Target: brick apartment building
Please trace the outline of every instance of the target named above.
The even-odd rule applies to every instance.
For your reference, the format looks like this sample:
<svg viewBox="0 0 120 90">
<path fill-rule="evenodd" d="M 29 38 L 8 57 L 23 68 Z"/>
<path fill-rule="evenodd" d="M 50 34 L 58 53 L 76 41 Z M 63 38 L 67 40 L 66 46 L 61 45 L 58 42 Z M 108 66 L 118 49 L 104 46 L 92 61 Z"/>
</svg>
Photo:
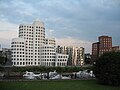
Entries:
<svg viewBox="0 0 120 90">
<path fill-rule="evenodd" d="M 115 51 L 119 51 L 120 49 L 120 47 L 118 46 L 112 46 L 112 37 L 106 36 L 102 36 L 98 37 L 98 42 L 93 43 L 92 46 L 92 60 L 94 61 L 95 60 L 104 53 L 106 52 Z"/>
</svg>

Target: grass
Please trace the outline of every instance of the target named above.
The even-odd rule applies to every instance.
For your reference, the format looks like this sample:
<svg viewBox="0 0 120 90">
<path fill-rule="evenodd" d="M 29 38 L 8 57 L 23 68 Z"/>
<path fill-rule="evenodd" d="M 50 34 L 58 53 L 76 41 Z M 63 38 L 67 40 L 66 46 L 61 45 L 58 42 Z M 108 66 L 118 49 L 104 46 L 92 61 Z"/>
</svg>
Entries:
<svg viewBox="0 0 120 90">
<path fill-rule="evenodd" d="M 120 90 L 120 87 L 108 86 L 98 84 L 93 80 L 58 80 L 60 81 L 54 80 L 56 81 L 0 81 L 0 90 Z"/>
</svg>

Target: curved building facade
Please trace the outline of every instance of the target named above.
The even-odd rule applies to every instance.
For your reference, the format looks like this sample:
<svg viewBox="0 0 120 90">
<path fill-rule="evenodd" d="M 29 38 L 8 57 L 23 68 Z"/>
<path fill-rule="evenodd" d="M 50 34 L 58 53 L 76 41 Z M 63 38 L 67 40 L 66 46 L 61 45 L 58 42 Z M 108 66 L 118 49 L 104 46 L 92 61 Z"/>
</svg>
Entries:
<svg viewBox="0 0 120 90">
<path fill-rule="evenodd" d="M 12 46 L 11 44 L 12 50 L 12 58 L 13 66 L 55 66 L 56 56 L 55 58 L 56 52 L 55 46 L 56 44 L 55 39 L 51 38 L 53 39 L 45 38 L 45 27 L 43 22 L 38 20 L 36 21 L 34 21 L 33 24 L 20 24 L 19 29 L 19 38 L 14 38 L 12 41 Z"/>
<path fill-rule="evenodd" d="M 13 66 L 25 66 L 26 64 L 25 50 L 25 40 L 22 38 L 15 38 L 13 39 L 12 40 L 11 46 L 12 54 L 12 58 Z"/>
</svg>

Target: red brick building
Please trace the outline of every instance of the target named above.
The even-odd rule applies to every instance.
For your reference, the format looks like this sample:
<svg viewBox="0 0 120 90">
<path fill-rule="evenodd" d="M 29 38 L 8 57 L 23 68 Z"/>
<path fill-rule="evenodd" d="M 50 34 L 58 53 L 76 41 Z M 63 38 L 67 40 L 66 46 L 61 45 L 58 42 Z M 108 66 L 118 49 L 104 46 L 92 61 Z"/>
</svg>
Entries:
<svg viewBox="0 0 120 90">
<path fill-rule="evenodd" d="M 92 59 L 96 59 L 98 57 L 99 53 L 99 42 L 96 42 L 92 44 Z"/>
<path fill-rule="evenodd" d="M 99 56 L 106 52 L 112 51 L 112 37 L 106 36 L 100 36 L 99 39 Z"/>
<path fill-rule="evenodd" d="M 120 47 L 118 46 L 116 46 L 112 47 L 112 37 L 106 36 L 102 36 L 98 37 L 98 42 L 96 42 L 92 44 L 92 59 L 93 61 L 97 59 L 95 58 L 97 58 L 101 55 L 106 52 L 115 51 L 120 51 Z"/>
</svg>

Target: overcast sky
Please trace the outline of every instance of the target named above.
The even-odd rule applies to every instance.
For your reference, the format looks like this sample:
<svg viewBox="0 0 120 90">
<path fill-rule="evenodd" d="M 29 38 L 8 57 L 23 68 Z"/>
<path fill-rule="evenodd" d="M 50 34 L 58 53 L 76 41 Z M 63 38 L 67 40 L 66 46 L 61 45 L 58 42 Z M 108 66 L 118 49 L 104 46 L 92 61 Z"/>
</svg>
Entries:
<svg viewBox="0 0 120 90">
<path fill-rule="evenodd" d="M 38 19 L 38 18 L 45 23 L 46 32 L 46 36 L 49 37 L 55 37 L 58 44 L 70 46 L 80 46 L 84 47 L 86 52 L 91 52 L 91 45 L 92 43 L 97 41 L 98 36 L 105 35 L 107 35 L 113 37 L 113 45 L 119 45 L 120 47 L 120 0 L 0 0 L 0 44 L 2 44 L 2 47 L 10 47 L 10 43 L 12 39 L 12 38 L 17 37 L 18 33 L 18 28 L 19 24 L 25 23 L 28 24 L 32 24 L 34 20 Z"/>
</svg>

